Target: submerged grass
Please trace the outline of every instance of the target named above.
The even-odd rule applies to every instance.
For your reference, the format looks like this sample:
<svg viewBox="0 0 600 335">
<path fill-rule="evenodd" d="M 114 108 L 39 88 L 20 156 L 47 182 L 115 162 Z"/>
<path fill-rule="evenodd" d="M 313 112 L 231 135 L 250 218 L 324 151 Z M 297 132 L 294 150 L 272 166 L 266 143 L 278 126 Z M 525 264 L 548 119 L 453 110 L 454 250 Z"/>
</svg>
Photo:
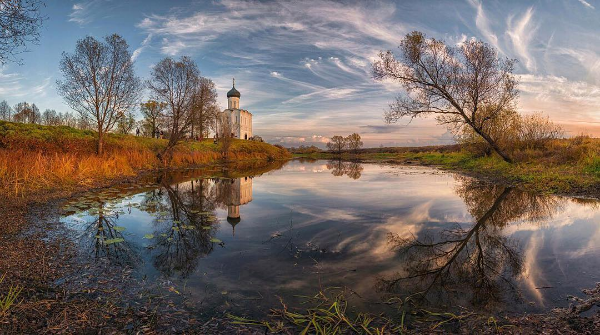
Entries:
<svg viewBox="0 0 600 335">
<path fill-rule="evenodd" d="M 110 134 L 106 137 L 105 154 L 101 156 L 95 154 L 96 133 L 63 126 L 44 126 L 0 121 L 0 192 L 13 196 L 23 196 L 32 192 L 57 188 L 63 189 L 78 186 L 90 186 L 104 180 L 135 175 L 141 171 L 162 167 L 186 167 L 216 162 L 223 159 L 218 145 L 211 140 L 184 142 L 175 147 L 167 166 L 157 158 L 157 154 L 167 145 L 167 140 L 139 137 L 128 135 Z M 291 157 L 286 150 L 264 143 L 239 140 L 234 140 L 227 155 L 227 160 L 273 160 L 286 159 Z"/>
<path fill-rule="evenodd" d="M 268 331 L 274 333 L 289 331 L 303 335 L 310 334 L 328 335 L 333 334 L 346 334 L 350 333 L 376 335 L 382 334 L 397 333 L 402 330 L 402 325 L 394 325 L 391 320 L 383 316 L 366 313 L 355 313 L 348 308 L 348 301 L 344 293 L 339 291 L 339 288 L 330 288 L 319 292 L 311 297 L 303 297 L 310 306 L 300 311 L 291 311 L 281 298 L 282 309 L 271 309 L 271 321 L 255 320 L 228 314 L 229 319 L 234 324 L 264 327 Z"/>
</svg>

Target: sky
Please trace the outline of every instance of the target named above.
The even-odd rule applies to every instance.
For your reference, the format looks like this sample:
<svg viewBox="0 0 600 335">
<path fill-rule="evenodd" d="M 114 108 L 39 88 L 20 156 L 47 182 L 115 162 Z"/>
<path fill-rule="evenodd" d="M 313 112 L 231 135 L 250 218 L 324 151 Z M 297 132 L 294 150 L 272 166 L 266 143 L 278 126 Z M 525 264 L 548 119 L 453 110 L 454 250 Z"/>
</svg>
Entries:
<svg viewBox="0 0 600 335">
<path fill-rule="evenodd" d="M 523 113 L 542 112 L 564 127 L 569 137 L 583 133 L 600 137 L 600 0 L 484 1 L 473 0 L 419 1 L 258 1 L 236 0 L 211 1 L 95 0 L 48 0 L 42 13 L 48 18 L 41 30 L 40 42 L 21 55 L 22 65 L 11 63 L 0 67 L 0 100 L 7 100 L 12 106 L 21 101 L 33 102 L 42 110 L 49 108 L 62 112 L 70 110 L 56 91 L 56 80 L 61 79 L 59 64 L 62 52 L 73 52 L 77 40 L 89 35 L 100 38 L 113 33 L 121 34 L 129 43 L 138 77 L 148 78 L 153 65 L 165 57 L 190 56 L 197 63 L 202 74 L 216 82 L 220 105 L 226 109 L 226 94 L 234 77 L 241 96 L 240 107 L 253 113 L 253 132 L 269 142 L 287 146 L 314 145 L 322 146 L 334 135 L 361 134 L 366 147 L 432 145 L 452 143 L 451 133 L 431 119 L 402 120 L 395 124 L 386 124 L 382 117 L 389 105 L 403 91 L 396 82 L 376 82 L 371 76 L 371 64 L 382 50 L 396 50 L 402 37 L 415 29 L 453 45 L 470 38 L 481 39 L 497 48 L 501 57 L 517 58 L 516 72 L 520 80 L 519 110 Z"/>
</svg>

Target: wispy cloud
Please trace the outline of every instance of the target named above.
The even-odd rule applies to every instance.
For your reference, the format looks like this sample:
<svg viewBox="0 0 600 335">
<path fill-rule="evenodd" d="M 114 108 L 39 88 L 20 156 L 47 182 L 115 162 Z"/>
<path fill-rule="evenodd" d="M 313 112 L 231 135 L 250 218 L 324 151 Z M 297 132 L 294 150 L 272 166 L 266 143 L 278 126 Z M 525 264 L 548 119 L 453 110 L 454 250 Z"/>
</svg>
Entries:
<svg viewBox="0 0 600 335">
<path fill-rule="evenodd" d="M 595 9 L 595 7 L 585 0 L 578 0 L 581 4 L 588 8 L 593 9 Z"/>
<path fill-rule="evenodd" d="M 257 43 L 253 46 L 258 49 L 273 49 L 277 46 L 283 49 L 290 45 L 289 41 L 293 39 L 295 48 L 306 45 L 324 49 L 336 49 L 343 48 L 362 55 L 371 51 L 368 45 L 387 43 L 396 44 L 406 30 L 401 23 L 391 22 L 396 8 L 393 3 L 377 3 L 362 7 L 360 3 L 348 4 L 331 1 L 309 1 L 303 2 L 285 1 L 265 2 L 257 1 L 227 0 L 219 3 L 222 7 L 223 11 L 199 11 L 191 14 L 178 11 L 164 15 L 150 15 L 139 23 L 138 27 L 149 33 L 166 38 L 162 40 L 164 53 L 175 50 L 179 52 L 200 47 L 207 42 L 214 42 L 225 37 L 247 38 L 251 36 L 261 41 L 267 37 L 272 43 Z M 175 48 L 168 45 L 175 44 Z"/>
<path fill-rule="evenodd" d="M 529 7 L 517 21 L 511 16 L 508 18 L 507 23 L 508 29 L 507 33 L 511 40 L 514 51 L 521 60 L 525 62 L 525 67 L 530 71 L 535 72 L 536 68 L 536 63 L 534 58 L 530 53 L 531 44 L 536 31 L 537 27 L 532 21 L 533 14 L 534 12 L 533 7 Z"/>
<path fill-rule="evenodd" d="M 136 49 L 134 51 L 132 54 L 132 60 L 135 61 L 139 56 L 143 50 L 147 47 L 150 42 L 152 38 L 152 34 L 148 34 L 146 38 L 142 41 L 141 45 Z"/>
<path fill-rule="evenodd" d="M 40 80 L 35 85 L 30 85 L 26 84 L 27 80 L 28 79 L 17 73 L 7 73 L 5 68 L 0 68 L 0 95 L 2 98 L 12 102 L 23 99 L 28 99 L 46 97 L 48 89 L 51 85 L 51 77 L 47 77 Z"/>
<path fill-rule="evenodd" d="M 94 18 L 95 10 L 100 4 L 104 0 L 92 0 L 88 1 L 80 2 L 73 4 L 71 13 L 69 15 L 69 21 L 77 23 L 81 25 L 84 25 L 91 22 Z"/>
<path fill-rule="evenodd" d="M 476 26 L 485 39 L 491 44 L 498 49 L 501 50 L 498 42 L 498 38 L 491 28 L 491 24 L 484 10 L 482 2 L 478 0 L 469 0 L 469 2 L 476 10 L 476 15 L 475 20 Z"/>
</svg>

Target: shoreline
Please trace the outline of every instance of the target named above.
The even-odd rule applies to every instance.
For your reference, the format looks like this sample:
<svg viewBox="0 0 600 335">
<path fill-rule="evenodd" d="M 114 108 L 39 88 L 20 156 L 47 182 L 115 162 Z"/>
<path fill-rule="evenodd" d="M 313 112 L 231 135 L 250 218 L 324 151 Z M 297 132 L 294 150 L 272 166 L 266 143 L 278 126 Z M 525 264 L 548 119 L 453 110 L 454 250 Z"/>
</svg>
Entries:
<svg viewBox="0 0 600 335">
<path fill-rule="evenodd" d="M 49 191 L 26 198 L 10 206 L 4 203 L 1 207 L 3 214 L 0 227 L 6 227 L 12 219 L 21 223 L 12 227 L 12 232 L 5 233 L 0 228 L 0 244 L 12 246 L 11 250 L 0 264 L 8 272 L 27 271 L 28 275 L 17 275 L 23 281 L 15 283 L 26 288 L 24 298 L 30 298 L 16 311 L 17 315 L 13 321 L 25 322 L 33 317 L 25 313 L 40 309 L 37 304 L 48 306 L 43 317 L 51 320 L 57 318 L 56 311 L 76 311 L 88 318 L 85 328 L 63 328 L 76 326 L 79 321 L 70 319 L 71 324 L 61 324 L 62 329 L 69 329 L 75 332 L 99 328 L 117 332 L 129 329 L 143 330 L 151 324 L 154 331 L 189 331 L 229 333 L 264 333 L 265 327 L 259 324 L 235 324 L 233 319 L 225 315 L 204 320 L 195 319 L 193 311 L 182 309 L 164 310 L 159 314 L 149 314 L 148 309 L 171 302 L 169 296 L 153 296 L 147 287 L 141 286 L 130 277 L 123 277 L 128 289 L 121 283 L 110 281 L 120 277 L 120 273 L 105 273 L 106 268 L 100 267 L 95 269 L 83 268 L 75 247 L 70 240 L 61 238 L 66 230 L 58 220 L 58 209 L 60 202 L 84 192 L 139 182 L 141 179 L 165 169 L 158 168 L 139 171 L 135 176 L 96 181 L 93 187 L 80 186 L 74 189 L 61 189 Z M 521 314 L 498 317 L 491 326 L 489 316 L 467 313 L 463 315 L 437 316 L 429 323 L 414 328 L 404 329 L 408 333 L 435 332 L 431 327 L 442 321 L 459 332 L 477 329 L 483 333 L 494 333 L 500 330 L 510 332 L 514 329 L 517 333 L 542 330 L 575 332 L 594 329 L 599 322 L 597 314 L 592 318 L 575 315 L 565 309 L 539 314 Z M 82 271 L 88 275 L 88 281 L 95 277 L 89 274 L 104 274 L 115 289 L 113 293 L 99 293 L 105 285 L 97 282 L 81 284 Z M 129 298 L 123 294 L 132 288 L 139 289 L 134 293 L 145 298 L 149 305 L 139 307 L 136 311 L 127 306 Z M 363 163 L 440 167 L 431 164 L 402 163 L 397 160 L 359 159 Z M 484 175 L 477 176 L 466 171 L 443 169 L 468 175 L 487 182 L 497 183 L 503 179 L 488 178 Z M 174 170 L 207 169 L 227 165 L 223 162 L 176 169 Z M 30 266 L 22 269 L 18 258 L 13 259 L 11 255 L 28 258 Z M 19 330 L 23 332 L 39 330 L 34 324 L 23 324 Z M 10 322 L 0 318 L 0 329 L 10 330 Z M 45 278 L 35 277 L 37 268 L 48 269 L 41 272 Z M 103 319 L 109 315 L 115 320 L 110 323 Z M 27 255 L 33 248 L 38 257 Z M 79 286 L 69 283 L 69 278 Z M 5 265 L 13 260 L 12 266 Z M 290 160 L 282 160 L 283 165 Z M 129 269 L 122 269 L 127 274 Z M 255 160 L 246 163 L 259 162 Z"/>
<path fill-rule="evenodd" d="M 362 163 L 367 163 L 433 167 L 445 171 L 460 173 L 484 181 L 512 186 L 522 190 L 546 194 L 553 194 L 570 197 L 579 197 L 593 199 L 600 199 L 600 175 L 587 175 L 566 171 L 557 171 L 549 175 L 544 174 L 543 167 L 533 166 L 518 163 L 509 169 L 506 164 L 494 158 L 481 158 L 482 161 L 472 160 L 467 156 L 466 160 L 464 154 L 459 152 L 435 152 L 411 153 L 359 154 L 347 154 L 339 155 L 326 153 L 313 155 L 302 155 L 294 154 L 293 159 L 341 160 Z"/>
</svg>

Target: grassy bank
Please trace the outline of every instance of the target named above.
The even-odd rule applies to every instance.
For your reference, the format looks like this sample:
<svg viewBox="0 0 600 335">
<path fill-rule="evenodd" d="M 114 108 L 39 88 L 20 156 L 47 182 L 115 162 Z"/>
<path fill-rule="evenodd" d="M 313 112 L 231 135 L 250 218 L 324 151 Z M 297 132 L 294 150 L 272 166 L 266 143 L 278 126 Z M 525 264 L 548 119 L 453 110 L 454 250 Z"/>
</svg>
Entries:
<svg viewBox="0 0 600 335">
<path fill-rule="evenodd" d="M 92 131 L 85 131 L 63 126 L 54 127 L 15 123 L 0 121 L 0 192 L 13 196 L 19 196 L 38 191 L 96 185 L 100 182 L 135 175 L 141 171 L 163 167 L 163 163 L 157 159 L 157 153 L 163 150 L 167 144 L 167 140 L 156 139 L 126 135 L 109 134 L 106 139 L 106 152 L 101 157 L 95 154 L 96 133 Z M 200 142 L 183 142 L 175 148 L 167 167 L 186 167 L 217 162 L 223 159 L 218 144 L 214 144 L 211 138 Z M 287 151 L 265 143 L 238 140 L 234 140 L 229 150 L 227 159 L 235 161 L 246 160 L 276 160 L 289 158 Z"/>
<path fill-rule="evenodd" d="M 322 159 L 343 159 L 369 161 L 383 161 L 407 164 L 433 165 L 446 169 L 467 172 L 481 177 L 488 178 L 517 185 L 525 189 L 548 193 L 577 194 L 588 195 L 596 197 L 600 196 L 600 139 L 594 138 L 581 137 L 572 139 L 554 140 L 547 143 L 542 148 L 526 148 L 512 152 L 517 161 L 510 165 L 494 154 L 488 156 L 475 153 L 471 150 L 457 146 L 413 148 L 400 148 L 364 149 L 357 153 L 348 153 L 336 154 L 325 152 L 309 154 L 296 154 L 295 157 Z"/>
</svg>

